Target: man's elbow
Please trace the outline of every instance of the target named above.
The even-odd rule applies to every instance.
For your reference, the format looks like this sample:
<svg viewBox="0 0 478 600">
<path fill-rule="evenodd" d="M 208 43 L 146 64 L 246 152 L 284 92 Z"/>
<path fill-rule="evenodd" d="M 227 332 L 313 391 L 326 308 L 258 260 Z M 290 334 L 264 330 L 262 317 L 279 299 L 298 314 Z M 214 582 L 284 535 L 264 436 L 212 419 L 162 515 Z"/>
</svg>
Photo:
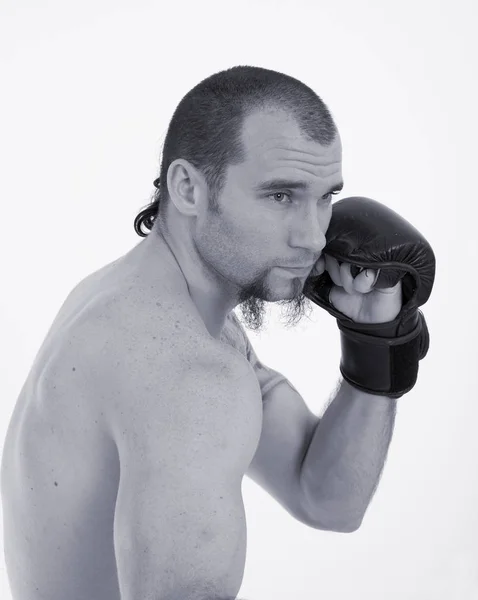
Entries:
<svg viewBox="0 0 478 600">
<path fill-rule="evenodd" d="M 362 524 L 362 517 L 358 518 L 353 518 L 343 515 L 333 515 L 328 512 L 319 509 L 315 503 L 312 507 L 312 503 L 306 501 L 306 496 L 303 494 L 296 494 L 291 498 L 289 498 L 287 503 L 283 503 L 284 507 L 294 519 L 307 526 L 313 529 L 323 531 L 341 533 L 352 533 L 357 531 Z"/>
<path fill-rule="evenodd" d="M 341 519 L 335 517 L 333 518 L 329 515 L 323 515 L 311 514 L 309 513 L 305 519 L 301 519 L 302 522 L 313 529 L 330 532 L 343 533 L 352 533 L 357 531 L 361 526 L 363 520 Z"/>
<path fill-rule="evenodd" d="M 339 533 L 351 533 L 355 532 L 360 528 L 361 524 L 362 523 L 347 523 L 345 524 L 335 525 L 328 531 L 331 531 Z"/>
<path fill-rule="evenodd" d="M 342 522 L 338 522 L 336 521 L 332 522 L 329 520 L 318 520 L 314 519 L 308 521 L 307 525 L 314 529 L 323 531 L 339 533 L 352 533 L 357 531 L 360 527 L 362 523 Z"/>
</svg>

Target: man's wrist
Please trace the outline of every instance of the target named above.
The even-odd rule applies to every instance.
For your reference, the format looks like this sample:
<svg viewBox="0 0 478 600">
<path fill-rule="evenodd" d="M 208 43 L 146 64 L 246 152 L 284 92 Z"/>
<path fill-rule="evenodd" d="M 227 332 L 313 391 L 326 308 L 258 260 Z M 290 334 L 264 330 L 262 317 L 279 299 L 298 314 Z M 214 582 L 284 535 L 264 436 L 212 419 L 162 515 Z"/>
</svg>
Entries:
<svg viewBox="0 0 478 600">
<path fill-rule="evenodd" d="M 341 386 L 345 395 L 349 396 L 352 401 L 368 403 L 372 403 L 379 408 L 381 407 L 385 410 L 389 410 L 391 405 L 396 407 L 398 398 L 388 396 L 381 394 L 375 394 L 371 392 L 362 390 L 356 387 L 345 379 L 341 378 Z"/>
</svg>

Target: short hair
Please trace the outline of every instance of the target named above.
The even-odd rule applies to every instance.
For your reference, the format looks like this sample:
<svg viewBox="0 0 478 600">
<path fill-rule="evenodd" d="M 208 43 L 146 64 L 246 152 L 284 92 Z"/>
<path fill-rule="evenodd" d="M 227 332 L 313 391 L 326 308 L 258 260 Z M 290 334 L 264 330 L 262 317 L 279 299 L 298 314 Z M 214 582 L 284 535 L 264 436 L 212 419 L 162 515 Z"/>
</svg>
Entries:
<svg viewBox="0 0 478 600">
<path fill-rule="evenodd" d="M 211 75 L 192 88 L 180 101 L 170 121 L 163 147 L 159 177 L 154 182 L 155 190 L 150 203 L 135 217 L 134 228 L 139 236 L 146 238 L 147 234 L 142 228 L 151 231 L 158 216 L 164 221 L 166 204 L 168 200 L 167 179 L 168 168 L 173 161 L 179 158 L 187 160 L 204 175 L 210 194 L 210 209 L 217 208 L 217 198 L 224 186 L 227 167 L 244 161 L 246 157 L 241 138 L 243 123 L 246 117 L 256 110 L 267 108 L 285 109 L 295 118 L 302 133 L 306 138 L 326 146 L 333 142 L 337 133 L 337 128 L 327 106 L 315 92 L 302 82 L 286 74 L 258 67 L 248 66 L 236 66 Z"/>
</svg>

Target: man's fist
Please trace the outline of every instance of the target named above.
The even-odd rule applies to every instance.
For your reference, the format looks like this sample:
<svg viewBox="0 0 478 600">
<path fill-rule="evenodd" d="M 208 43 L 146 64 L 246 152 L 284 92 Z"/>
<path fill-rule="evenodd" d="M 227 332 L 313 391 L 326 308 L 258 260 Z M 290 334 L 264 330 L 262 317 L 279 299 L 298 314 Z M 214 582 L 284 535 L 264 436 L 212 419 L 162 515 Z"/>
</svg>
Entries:
<svg viewBox="0 0 478 600">
<path fill-rule="evenodd" d="M 347 381 L 360 389 L 374 393 L 398 397 L 414 386 L 418 371 L 418 362 L 428 351 L 429 337 L 425 319 L 418 307 L 427 301 L 433 286 L 435 271 L 435 258 L 431 246 L 411 224 L 386 206 L 365 197 L 354 197 L 341 200 L 334 205 L 330 224 L 326 234 L 327 242 L 322 258 L 316 264 L 304 286 L 304 295 L 336 317 L 341 334 L 342 350 L 341 372 Z"/>
<path fill-rule="evenodd" d="M 373 289 L 381 270 L 363 269 L 354 278 L 351 273 L 351 264 L 346 262 L 339 263 L 336 259 L 330 256 L 325 256 L 325 267 L 334 285 L 331 289 L 329 299 L 333 306 L 342 313 L 358 323 L 383 323 L 393 320 L 399 313 L 402 306 L 402 288 L 400 279 L 393 287 L 387 288 Z"/>
</svg>

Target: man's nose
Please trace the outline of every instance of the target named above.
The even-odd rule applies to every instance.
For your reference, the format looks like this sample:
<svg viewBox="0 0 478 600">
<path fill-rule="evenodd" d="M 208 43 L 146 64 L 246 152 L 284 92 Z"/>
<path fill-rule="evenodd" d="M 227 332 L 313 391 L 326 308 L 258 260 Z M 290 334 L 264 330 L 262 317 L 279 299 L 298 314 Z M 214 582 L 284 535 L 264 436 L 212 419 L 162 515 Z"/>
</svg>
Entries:
<svg viewBox="0 0 478 600">
<path fill-rule="evenodd" d="M 312 207 L 297 221 L 291 233 L 291 239 L 290 241 L 292 246 L 305 248 L 316 255 L 321 253 L 326 244 L 326 239 L 325 235 L 328 220 L 325 218 L 324 211 L 316 207 Z"/>
</svg>

